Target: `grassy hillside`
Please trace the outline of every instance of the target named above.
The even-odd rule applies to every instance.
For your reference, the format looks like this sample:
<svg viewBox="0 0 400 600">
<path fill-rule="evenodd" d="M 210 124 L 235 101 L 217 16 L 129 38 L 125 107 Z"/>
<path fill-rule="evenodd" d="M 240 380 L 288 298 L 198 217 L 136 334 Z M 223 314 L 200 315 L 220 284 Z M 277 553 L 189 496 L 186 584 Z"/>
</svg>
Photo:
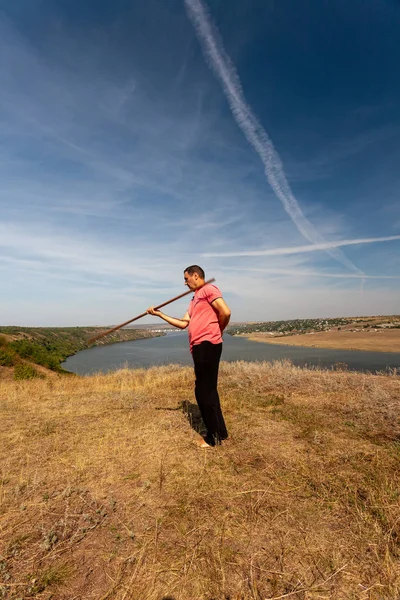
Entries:
<svg viewBox="0 0 400 600">
<path fill-rule="evenodd" d="M 400 431 L 399 414 L 400 380 L 395 376 L 373 376 L 355 373 L 302 370 L 289 364 L 222 363 L 220 393 L 231 438 L 219 448 L 201 451 L 192 443 L 200 423 L 193 401 L 193 372 L 191 368 L 170 366 L 145 370 L 124 370 L 100 376 L 0 382 L 0 598 L 135 600 L 180 600 L 353 599 L 392 600 L 400 598 Z"/>
<path fill-rule="evenodd" d="M 92 327 L 46 328 L 36 328 L 14 327 L 0 327 L 0 377 L 13 376 L 17 379 L 28 379 L 45 374 L 47 370 L 62 372 L 61 364 L 67 357 L 90 346 L 87 340 L 104 330 L 102 328 Z M 153 337 L 158 334 L 147 330 L 121 329 L 97 341 L 93 345 L 102 345 L 125 341 L 129 341 Z M 41 368 L 37 369 L 38 364 Z"/>
</svg>

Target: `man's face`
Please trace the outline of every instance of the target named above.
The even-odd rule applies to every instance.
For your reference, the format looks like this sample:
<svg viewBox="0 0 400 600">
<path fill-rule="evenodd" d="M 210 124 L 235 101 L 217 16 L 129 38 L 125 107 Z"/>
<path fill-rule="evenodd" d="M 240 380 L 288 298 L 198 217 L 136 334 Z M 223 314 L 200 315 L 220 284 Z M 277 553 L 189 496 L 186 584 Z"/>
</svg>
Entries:
<svg viewBox="0 0 400 600">
<path fill-rule="evenodd" d="M 192 275 L 188 274 L 185 270 L 184 274 L 184 278 L 185 284 L 190 290 L 196 290 L 197 288 L 198 281 L 199 277 L 197 273 L 193 273 Z"/>
</svg>

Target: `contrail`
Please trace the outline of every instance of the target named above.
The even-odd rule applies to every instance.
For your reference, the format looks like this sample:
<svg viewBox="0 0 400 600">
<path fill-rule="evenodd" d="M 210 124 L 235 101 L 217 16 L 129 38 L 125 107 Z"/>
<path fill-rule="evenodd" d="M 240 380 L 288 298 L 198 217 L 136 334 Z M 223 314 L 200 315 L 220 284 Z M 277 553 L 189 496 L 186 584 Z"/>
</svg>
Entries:
<svg viewBox="0 0 400 600">
<path fill-rule="evenodd" d="M 264 171 L 270 185 L 289 216 L 301 234 L 313 244 L 324 244 L 325 240 L 304 215 L 297 201 L 292 192 L 283 169 L 282 162 L 267 133 L 253 113 L 244 96 L 240 80 L 234 65 L 225 50 L 217 30 L 202 0 L 184 0 L 188 16 L 193 25 L 205 56 L 216 75 L 222 83 L 224 92 L 235 120 L 249 142 L 258 154 L 264 166 Z M 334 248 L 326 247 L 328 254 L 351 270 L 362 275 L 362 273 L 341 251 Z"/>
<path fill-rule="evenodd" d="M 372 238 L 363 238 L 344 240 L 331 241 L 331 242 L 326 241 L 309 245 L 290 247 L 273 248 L 264 250 L 246 251 L 222 253 L 205 253 L 201 255 L 204 257 L 227 257 L 250 256 L 275 256 L 288 255 L 318 251 L 327 251 L 344 246 L 391 241 L 400 239 L 400 235 L 394 235 L 396 236 L 391 236 Z M 362 277 L 364 275 L 362 272 L 358 274 Z"/>
</svg>

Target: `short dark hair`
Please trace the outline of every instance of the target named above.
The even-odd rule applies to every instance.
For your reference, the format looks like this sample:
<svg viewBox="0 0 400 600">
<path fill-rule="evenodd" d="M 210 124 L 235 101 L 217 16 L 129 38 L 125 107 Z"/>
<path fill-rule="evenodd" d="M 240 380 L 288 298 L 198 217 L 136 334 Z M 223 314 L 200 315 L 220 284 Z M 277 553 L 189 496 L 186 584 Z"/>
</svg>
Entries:
<svg viewBox="0 0 400 600">
<path fill-rule="evenodd" d="M 197 273 L 198 274 L 200 278 L 205 279 L 205 273 L 203 269 L 200 266 L 196 265 L 192 265 L 184 269 L 184 273 L 186 272 L 190 275 L 194 275 L 192 274 Z"/>
</svg>

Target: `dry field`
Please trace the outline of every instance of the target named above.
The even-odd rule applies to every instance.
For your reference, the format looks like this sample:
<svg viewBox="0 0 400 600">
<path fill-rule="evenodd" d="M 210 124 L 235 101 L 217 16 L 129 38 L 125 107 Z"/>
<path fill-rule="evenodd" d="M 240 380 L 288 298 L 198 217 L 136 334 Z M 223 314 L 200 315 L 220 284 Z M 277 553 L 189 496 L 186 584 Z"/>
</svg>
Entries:
<svg viewBox="0 0 400 600">
<path fill-rule="evenodd" d="M 216 449 L 200 450 L 192 444 L 199 421 L 193 403 L 193 374 L 190 368 L 171 366 L 146 370 L 128 370 L 86 378 L 62 377 L 24 382 L 0 381 L 0 598 L 58 600 L 205 600 L 330 599 L 395 600 L 400 598 L 400 425 L 399 420 L 400 380 L 399 376 L 374 376 L 347 372 L 300 370 L 289 363 L 259 364 L 243 363 L 222 364 L 220 391 L 231 439 Z"/>
<path fill-rule="evenodd" d="M 360 350 L 382 352 L 400 352 L 400 329 L 384 329 L 377 331 L 370 331 L 366 330 L 358 332 L 352 332 L 344 330 L 340 331 L 319 332 L 312 334 L 298 334 L 287 336 L 274 337 L 262 332 L 249 334 L 245 337 L 253 341 L 284 345 L 312 347 L 317 347 L 354 350 Z"/>
</svg>

